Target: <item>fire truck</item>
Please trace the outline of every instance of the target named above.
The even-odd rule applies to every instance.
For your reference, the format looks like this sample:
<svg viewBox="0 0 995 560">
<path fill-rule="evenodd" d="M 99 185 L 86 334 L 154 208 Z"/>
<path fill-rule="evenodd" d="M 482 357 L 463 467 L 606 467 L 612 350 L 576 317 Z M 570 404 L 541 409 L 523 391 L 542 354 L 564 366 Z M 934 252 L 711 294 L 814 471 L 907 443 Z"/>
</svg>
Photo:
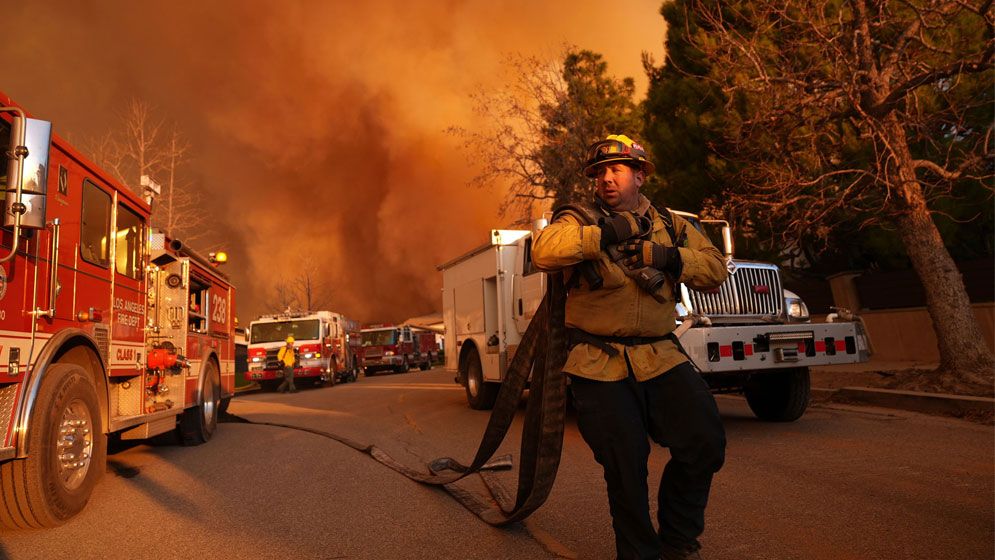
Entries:
<svg viewBox="0 0 995 560">
<path fill-rule="evenodd" d="M 438 346 L 436 342 L 435 333 L 402 325 L 376 324 L 365 327 L 362 331 L 362 360 L 364 371 L 368 376 L 381 371 L 391 370 L 398 373 L 406 373 L 413 365 L 424 371 L 431 368 L 433 360 L 438 356 Z"/>
<path fill-rule="evenodd" d="M 329 311 L 316 311 L 308 313 L 284 313 L 265 315 L 251 322 L 248 331 L 248 378 L 264 385 L 275 386 L 283 376 L 283 366 L 276 357 L 279 349 L 284 346 L 288 336 L 292 336 L 299 364 L 295 369 L 295 378 L 311 379 L 315 384 L 357 381 L 359 367 L 358 357 L 360 340 L 359 324 L 337 313 Z"/>
<path fill-rule="evenodd" d="M 774 264 L 733 259 L 731 228 L 724 221 L 720 222 L 729 277 L 716 291 L 700 292 L 681 285 L 674 332 L 685 352 L 715 392 L 744 394 L 752 411 L 759 418 L 772 421 L 791 421 L 801 417 L 808 405 L 810 393 L 809 366 L 865 362 L 870 356 L 869 340 L 861 320 L 843 310 L 827 317 L 827 322 L 812 322 L 805 304 L 796 294 L 783 288 L 780 269 Z M 519 343 L 546 290 L 546 274 L 534 269 L 531 259 L 532 230 L 492 230 L 489 242 L 438 267 L 443 275 L 443 320 L 445 329 L 446 369 L 456 373 L 456 382 L 464 386 L 470 408 L 487 410 L 493 406 L 501 381 Z M 695 214 L 676 212 L 701 231 L 702 223 Z M 535 225 L 536 232 L 546 223 L 542 219 Z"/>
<path fill-rule="evenodd" d="M 207 442 L 216 430 L 218 415 L 233 395 L 234 374 L 233 353 L 234 291 L 227 277 L 210 260 L 150 229 L 150 206 L 52 132 L 50 123 L 30 118 L 6 96 L 0 93 L 0 151 L 10 159 L 0 182 L 4 202 L 0 235 L 0 490 L 0 526 L 11 528 L 58 526 L 82 510 L 105 469 L 107 436 L 112 433 L 123 439 L 142 439 L 175 430 L 185 445 Z"/>
</svg>

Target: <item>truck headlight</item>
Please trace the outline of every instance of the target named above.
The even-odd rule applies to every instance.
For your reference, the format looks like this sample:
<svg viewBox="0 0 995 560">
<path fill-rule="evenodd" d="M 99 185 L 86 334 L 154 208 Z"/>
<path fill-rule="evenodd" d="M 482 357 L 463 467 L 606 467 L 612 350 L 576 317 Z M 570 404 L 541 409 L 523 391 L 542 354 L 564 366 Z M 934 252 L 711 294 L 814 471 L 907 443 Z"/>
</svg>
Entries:
<svg viewBox="0 0 995 560">
<path fill-rule="evenodd" d="M 262 358 L 257 356 L 252 358 L 252 362 L 261 362 L 262 360 Z"/>
<path fill-rule="evenodd" d="M 385 351 L 384 354 L 386 356 L 392 356 L 394 355 L 394 351 Z"/>
<path fill-rule="evenodd" d="M 313 353 L 312 353 L 308 352 L 310 353 L 305 353 L 303 356 L 304 359 L 310 359 L 314 356 Z"/>
<path fill-rule="evenodd" d="M 809 319 L 809 312 L 806 304 L 799 298 L 790 298 L 786 299 L 789 320 L 796 321 L 805 321 Z"/>
</svg>

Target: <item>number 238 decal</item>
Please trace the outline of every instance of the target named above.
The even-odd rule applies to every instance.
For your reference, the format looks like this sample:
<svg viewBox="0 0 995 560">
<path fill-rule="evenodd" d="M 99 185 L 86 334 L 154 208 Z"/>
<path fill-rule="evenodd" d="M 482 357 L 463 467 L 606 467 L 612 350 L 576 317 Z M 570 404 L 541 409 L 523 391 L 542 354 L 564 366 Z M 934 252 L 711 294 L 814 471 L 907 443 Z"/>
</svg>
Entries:
<svg viewBox="0 0 995 560">
<path fill-rule="evenodd" d="M 218 295 L 211 295 L 211 320 L 216 323 L 225 324 L 227 323 L 227 299 Z"/>
</svg>

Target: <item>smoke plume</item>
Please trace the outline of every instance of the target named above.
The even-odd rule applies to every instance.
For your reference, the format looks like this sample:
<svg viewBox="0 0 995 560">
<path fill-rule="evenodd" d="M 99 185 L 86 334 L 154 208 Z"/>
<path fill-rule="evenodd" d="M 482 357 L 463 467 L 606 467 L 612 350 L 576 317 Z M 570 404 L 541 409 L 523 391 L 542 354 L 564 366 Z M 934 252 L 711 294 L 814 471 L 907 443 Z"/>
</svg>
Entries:
<svg viewBox="0 0 995 560">
<path fill-rule="evenodd" d="M 451 125 L 474 127 L 469 94 L 494 82 L 505 54 L 515 52 L 554 57 L 566 43 L 604 53 L 614 75 L 634 77 L 644 85 L 639 53 L 650 50 L 659 60 L 665 31 L 657 0 L 631 1 L 625 10 L 604 3 L 452 0 L 427 3 L 386 0 L 351 2 L 174 1 L 112 2 L 91 0 L 18 3 L 5 8 L 1 89 L 72 142 L 99 135 L 116 124 L 122 108 L 132 97 L 147 100 L 181 129 L 194 148 L 186 175 L 201 187 L 212 223 L 209 245 L 229 251 L 228 271 L 239 293 L 237 312 L 243 324 L 271 308 L 271 289 L 277 280 L 290 277 L 301 257 L 320 266 L 334 309 L 364 322 L 393 321 L 441 310 L 441 276 L 434 267 L 487 240 L 489 229 L 503 226 L 496 214 L 504 189 L 476 189 L 465 186 L 475 172 L 467 153 L 444 130 Z"/>
</svg>

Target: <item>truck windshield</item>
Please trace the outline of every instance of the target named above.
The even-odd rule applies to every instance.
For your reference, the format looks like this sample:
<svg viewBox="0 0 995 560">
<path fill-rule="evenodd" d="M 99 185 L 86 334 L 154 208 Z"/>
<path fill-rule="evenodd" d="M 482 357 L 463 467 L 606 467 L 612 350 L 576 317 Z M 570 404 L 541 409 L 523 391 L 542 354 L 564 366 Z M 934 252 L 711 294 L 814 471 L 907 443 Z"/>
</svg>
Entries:
<svg viewBox="0 0 995 560">
<path fill-rule="evenodd" d="M 362 342 L 363 346 L 374 346 L 391 345 L 395 344 L 396 336 L 396 330 L 378 330 L 374 331 L 362 331 Z"/>
<path fill-rule="evenodd" d="M 251 326 L 250 337 L 250 343 L 261 343 L 283 341 L 289 336 L 293 336 L 297 340 L 315 340 L 320 338 L 320 322 L 317 318 L 312 320 L 302 320 L 256 323 Z"/>
</svg>

